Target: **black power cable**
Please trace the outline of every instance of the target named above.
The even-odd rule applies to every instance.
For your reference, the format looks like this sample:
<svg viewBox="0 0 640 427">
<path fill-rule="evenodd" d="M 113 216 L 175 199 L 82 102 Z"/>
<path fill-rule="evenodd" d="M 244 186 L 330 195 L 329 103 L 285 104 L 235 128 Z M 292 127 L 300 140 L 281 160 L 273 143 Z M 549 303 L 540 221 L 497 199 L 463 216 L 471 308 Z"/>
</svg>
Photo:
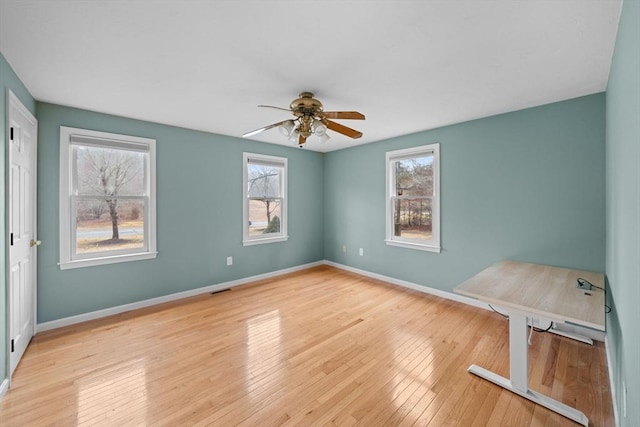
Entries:
<svg viewBox="0 0 640 427">
<path fill-rule="evenodd" d="M 550 322 L 550 324 L 548 328 L 544 329 L 533 327 L 531 326 L 535 332 L 548 332 L 553 326 L 553 322 Z M 487 305 L 496 313 L 503 317 L 508 319 L 510 317 L 498 311 L 493 307 L 489 304 Z"/>
<path fill-rule="evenodd" d="M 594 285 L 587 280 L 582 278 L 578 278 L 577 281 L 578 284 L 581 288 L 586 287 L 591 288 L 595 288 L 603 291 L 606 296 L 606 291 L 604 288 Z M 612 309 L 611 308 L 611 307 L 605 304 L 605 313 L 610 313 Z"/>
</svg>

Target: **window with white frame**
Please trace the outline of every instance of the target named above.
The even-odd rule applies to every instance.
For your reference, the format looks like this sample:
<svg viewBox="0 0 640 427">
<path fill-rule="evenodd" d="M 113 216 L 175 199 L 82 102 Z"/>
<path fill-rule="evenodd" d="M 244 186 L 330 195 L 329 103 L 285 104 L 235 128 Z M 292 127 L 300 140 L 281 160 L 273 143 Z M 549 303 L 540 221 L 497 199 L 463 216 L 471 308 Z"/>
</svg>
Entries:
<svg viewBox="0 0 640 427">
<path fill-rule="evenodd" d="M 247 153 L 243 154 L 243 187 L 244 193 L 243 216 L 243 245 L 250 245 L 288 240 L 287 229 L 287 159 L 278 157 Z"/>
<path fill-rule="evenodd" d="M 156 258 L 155 140 L 151 139 L 66 127 L 60 127 L 60 268 L 63 269 Z"/>
<path fill-rule="evenodd" d="M 439 184 L 439 144 L 432 144 L 423 146 L 388 152 L 386 154 L 386 183 L 387 187 L 386 218 L 386 244 L 434 252 L 440 252 L 440 215 Z"/>
</svg>

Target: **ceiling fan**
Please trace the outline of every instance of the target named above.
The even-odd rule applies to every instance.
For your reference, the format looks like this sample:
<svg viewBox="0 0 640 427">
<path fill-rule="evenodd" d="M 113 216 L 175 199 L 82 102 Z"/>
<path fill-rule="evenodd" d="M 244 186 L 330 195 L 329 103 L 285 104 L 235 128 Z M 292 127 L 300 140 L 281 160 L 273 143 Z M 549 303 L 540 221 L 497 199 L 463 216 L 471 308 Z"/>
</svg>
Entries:
<svg viewBox="0 0 640 427">
<path fill-rule="evenodd" d="M 353 111 L 339 111 L 324 112 L 323 105 L 318 99 L 314 98 L 314 94 L 310 92 L 301 92 L 299 97 L 291 102 L 289 109 L 267 105 L 258 105 L 258 107 L 273 108 L 286 111 L 290 111 L 296 118 L 286 120 L 257 129 L 242 135 L 244 137 L 250 137 L 257 134 L 272 128 L 279 127 L 281 133 L 289 138 L 289 141 L 293 142 L 302 147 L 310 136 L 315 135 L 323 142 L 327 141 L 330 137 L 326 133 L 327 129 L 334 131 L 354 139 L 362 137 L 362 133 L 356 130 L 335 122 L 329 119 L 347 119 L 364 120 L 365 116 L 359 112 Z"/>
</svg>

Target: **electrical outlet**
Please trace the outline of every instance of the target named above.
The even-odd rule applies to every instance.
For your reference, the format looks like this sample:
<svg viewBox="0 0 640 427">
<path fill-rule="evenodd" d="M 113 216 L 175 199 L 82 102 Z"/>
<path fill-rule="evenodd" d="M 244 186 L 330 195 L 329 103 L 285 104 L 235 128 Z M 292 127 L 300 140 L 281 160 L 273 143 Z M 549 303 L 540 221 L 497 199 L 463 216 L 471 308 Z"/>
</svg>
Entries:
<svg viewBox="0 0 640 427">
<path fill-rule="evenodd" d="M 231 266 L 233 263 L 233 258 L 232 256 L 228 256 L 226 260 L 227 266 Z"/>
<path fill-rule="evenodd" d="M 342 248 L 342 252 L 345 253 L 347 252 L 347 248 L 346 245 L 343 245 Z"/>
<path fill-rule="evenodd" d="M 589 282 L 583 279 L 579 278 L 576 282 L 576 288 L 588 291 L 592 290 L 592 284 Z"/>
<path fill-rule="evenodd" d="M 359 255 L 362 256 L 364 255 L 363 248 L 359 248 Z"/>
</svg>

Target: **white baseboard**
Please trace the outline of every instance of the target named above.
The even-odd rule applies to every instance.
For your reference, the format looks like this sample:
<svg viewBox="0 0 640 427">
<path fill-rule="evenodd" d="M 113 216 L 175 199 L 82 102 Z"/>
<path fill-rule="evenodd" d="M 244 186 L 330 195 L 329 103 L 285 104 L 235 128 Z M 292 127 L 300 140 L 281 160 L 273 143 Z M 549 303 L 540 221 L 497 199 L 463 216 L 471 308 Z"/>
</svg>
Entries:
<svg viewBox="0 0 640 427">
<path fill-rule="evenodd" d="M 167 295 L 109 308 L 37 324 L 36 332 L 42 332 L 87 321 L 101 318 L 134 310 L 185 298 L 210 292 L 213 292 L 261 280 L 318 266 L 323 265 L 324 261 L 320 261 L 302 265 L 244 278 L 199 288 Z"/>
<path fill-rule="evenodd" d="M 6 377 L 0 384 L 0 401 L 4 397 L 8 390 L 9 386 L 9 381 Z"/>
<path fill-rule="evenodd" d="M 440 297 L 484 309 L 490 310 L 488 305 L 475 299 L 452 293 L 436 289 L 406 281 L 355 268 L 330 261 L 325 260 L 325 264 L 333 267 L 368 277 L 406 288 Z"/>
<path fill-rule="evenodd" d="M 614 413 L 614 423 L 615 427 L 620 426 L 620 422 L 618 410 L 616 391 L 615 383 L 612 370 L 612 360 L 608 338 L 606 336 L 604 341 L 605 345 L 605 350 L 607 362 L 608 371 L 611 395 Z"/>
<path fill-rule="evenodd" d="M 324 264 L 347 271 L 351 272 L 399 286 L 451 300 L 487 310 L 492 310 L 488 304 L 479 301 L 475 299 L 466 297 L 453 293 L 436 289 L 406 281 L 378 274 L 326 260 L 325 259 Z M 606 336 L 604 332 L 594 330 L 575 325 L 557 323 L 554 329 L 580 335 L 598 341 L 604 341 Z"/>
</svg>

